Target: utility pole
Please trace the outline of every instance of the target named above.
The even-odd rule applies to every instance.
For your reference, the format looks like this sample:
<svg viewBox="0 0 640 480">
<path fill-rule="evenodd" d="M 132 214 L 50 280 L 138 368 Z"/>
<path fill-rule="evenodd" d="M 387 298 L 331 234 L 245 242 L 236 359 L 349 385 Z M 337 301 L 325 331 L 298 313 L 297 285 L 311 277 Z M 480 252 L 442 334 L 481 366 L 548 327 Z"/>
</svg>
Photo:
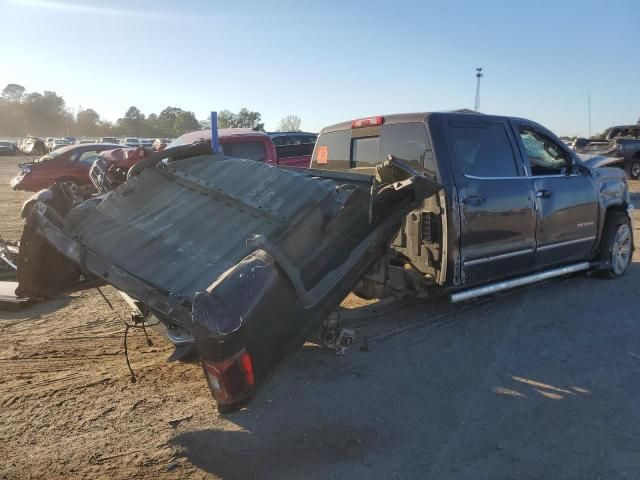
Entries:
<svg viewBox="0 0 640 480">
<path fill-rule="evenodd" d="M 480 83 L 482 76 L 483 78 L 483 72 L 482 74 L 483 68 L 479 67 L 475 69 L 477 73 L 476 74 L 477 82 L 476 91 L 475 102 L 474 111 L 478 111 L 480 107 Z"/>
<path fill-rule="evenodd" d="M 590 92 L 588 92 L 588 99 L 587 97 L 588 103 L 588 138 L 591 138 L 591 107 Z"/>
</svg>

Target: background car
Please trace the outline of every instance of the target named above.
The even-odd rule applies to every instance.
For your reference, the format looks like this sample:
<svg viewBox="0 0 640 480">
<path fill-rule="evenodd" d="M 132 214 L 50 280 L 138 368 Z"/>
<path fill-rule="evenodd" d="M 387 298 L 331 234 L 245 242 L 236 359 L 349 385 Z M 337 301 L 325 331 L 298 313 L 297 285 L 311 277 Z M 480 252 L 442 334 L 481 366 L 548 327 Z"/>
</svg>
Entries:
<svg viewBox="0 0 640 480">
<path fill-rule="evenodd" d="M 69 142 L 65 139 L 52 139 L 54 140 L 50 143 L 49 150 L 53 151 L 62 147 L 68 146 Z"/>
<path fill-rule="evenodd" d="M 12 155 L 16 153 L 17 148 L 15 144 L 11 142 L 7 141 L 0 141 L 0 155 Z"/>
<path fill-rule="evenodd" d="M 115 137 L 101 137 L 97 143 L 108 144 L 118 144 L 119 142 L 117 138 Z"/>
<path fill-rule="evenodd" d="M 127 146 L 128 147 L 137 147 L 140 145 L 140 141 L 138 138 L 134 137 L 126 137 L 122 138 L 120 143 Z"/>
<path fill-rule="evenodd" d="M 305 166 L 313 151 L 317 136 L 316 134 L 304 132 L 271 132 L 269 134 L 275 147 L 280 164 L 286 165 Z"/>
<path fill-rule="evenodd" d="M 80 186 L 92 186 L 89 174 L 91 166 L 97 158 L 98 153 L 107 150 L 122 147 L 116 144 L 90 144 L 78 146 L 74 145 L 60 148 L 55 150 L 33 162 L 20 164 L 21 172 L 11 180 L 11 185 L 14 190 L 22 190 L 35 192 L 58 183 L 66 183 L 72 191 L 76 191 Z"/>
<path fill-rule="evenodd" d="M 155 153 L 152 149 L 140 147 L 134 148 L 123 147 L 115 149 L 102 151 L 97 157 L 90 170 L 90 174 L 91 180 L 98 193 L 105 193 L 115 188 L 119 185 L 125 182 L 129 168 L 141 160 Z"/>
<path fill-rule="evenodd" d="M 153 149 L 153 139 L 143 138 L 140 140 L 139 146 L 145 148 L 149 149 Z"/>
<path fill-rule="evenodd" d="M 171 144 L 171 139 L 165 138 L 156 138 L 154 142 L 153 141 L 153 146 L 154 150 L 159 151 L 163 150 L 170 142 Z"/>
</svg>

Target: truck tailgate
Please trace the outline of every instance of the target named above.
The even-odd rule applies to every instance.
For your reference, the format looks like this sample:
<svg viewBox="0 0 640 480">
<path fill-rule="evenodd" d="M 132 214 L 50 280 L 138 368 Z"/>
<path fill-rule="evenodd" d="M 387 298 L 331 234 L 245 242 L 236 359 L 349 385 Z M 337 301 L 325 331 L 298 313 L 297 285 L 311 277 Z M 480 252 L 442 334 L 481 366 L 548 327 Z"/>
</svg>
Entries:
<svg viewBox="0 0 640 480">
<path fill-rule="evenodd" d="M 68 259 L 70 273 L 76 266 L 82 274 L 79 278 L 101 279 L 141 302 L 152 312 L 193 330 L 200 358 L 213 361 L 226 358 L 241 350 L 250 352 L 253 363 L 252 378 L 258 386 L 285 355 L 300 345 L 304 338 L 332 312 L 392 241 L 405 215 L 426 196 L 434 194 L 440 186 L 392 160 L 378 166 L 378 176 L 299 169 L 282 169 L 253 161 L 217 156 L 200 156 L 149 167 L 109 194 L 92 199 L 61 216 L 50 206 L 40 203 L 28 219 L 18 266 L 19 294 L 33 296 L 56 287 L 32 280 L 55 278 L 46 261 L 30 262 L 29 258 L 44 258 L 42 250 L 53 248 L 50 256 Z M 60 270 L 59 258 L 53 265 Z"/>
</svg>

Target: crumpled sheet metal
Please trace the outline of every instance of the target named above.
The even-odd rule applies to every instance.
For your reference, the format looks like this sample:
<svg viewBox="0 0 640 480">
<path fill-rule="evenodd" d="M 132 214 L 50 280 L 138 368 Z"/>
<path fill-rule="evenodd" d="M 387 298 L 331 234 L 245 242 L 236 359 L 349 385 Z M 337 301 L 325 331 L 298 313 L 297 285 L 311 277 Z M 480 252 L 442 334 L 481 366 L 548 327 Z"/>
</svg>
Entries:
<svg viewBox="0 0 640 480">
<path fill-rule="evenodd" d="M 272 239 L 285 229 L 296 214 L 325 200 L 335 203 L 337 182 L 327 179 L 319 179 L 291 170 L 284 170 L 254 161 L 210 156 L 200 156 L 149 168 L 106 196 L 97 207 L 88 204 L 74 210 L 66 217 L 69 227 L 79 241 L 101 256 L 150 285 L 190 301 L 194 293 L 205 289 L 221 274 L 236 264 L 255 248 L 246 243 L 256 233 Z"/>
</svg>

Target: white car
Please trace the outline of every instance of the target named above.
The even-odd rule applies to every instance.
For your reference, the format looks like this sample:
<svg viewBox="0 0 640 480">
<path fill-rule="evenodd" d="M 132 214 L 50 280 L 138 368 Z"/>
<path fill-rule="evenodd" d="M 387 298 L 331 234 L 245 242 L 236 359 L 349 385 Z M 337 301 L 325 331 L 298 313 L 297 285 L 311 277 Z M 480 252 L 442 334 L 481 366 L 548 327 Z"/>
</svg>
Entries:
<svg viewBox="0 0 640 480">
<path fill-rule="evenodd" d="M 128 147 L 139 147 L 140 145 L 140 141 L 138 138 L 134 137 L 126 137 L 122 139 L 120 143 L 127 146 Z"/>
<path fill-rule="evenodd" d="M 53 151 L 59 148 L 69 145 L 69 142 L 65 139 L 53 139 L 50 144 L 49 149 L 51 151 Z"/>
</svg>

